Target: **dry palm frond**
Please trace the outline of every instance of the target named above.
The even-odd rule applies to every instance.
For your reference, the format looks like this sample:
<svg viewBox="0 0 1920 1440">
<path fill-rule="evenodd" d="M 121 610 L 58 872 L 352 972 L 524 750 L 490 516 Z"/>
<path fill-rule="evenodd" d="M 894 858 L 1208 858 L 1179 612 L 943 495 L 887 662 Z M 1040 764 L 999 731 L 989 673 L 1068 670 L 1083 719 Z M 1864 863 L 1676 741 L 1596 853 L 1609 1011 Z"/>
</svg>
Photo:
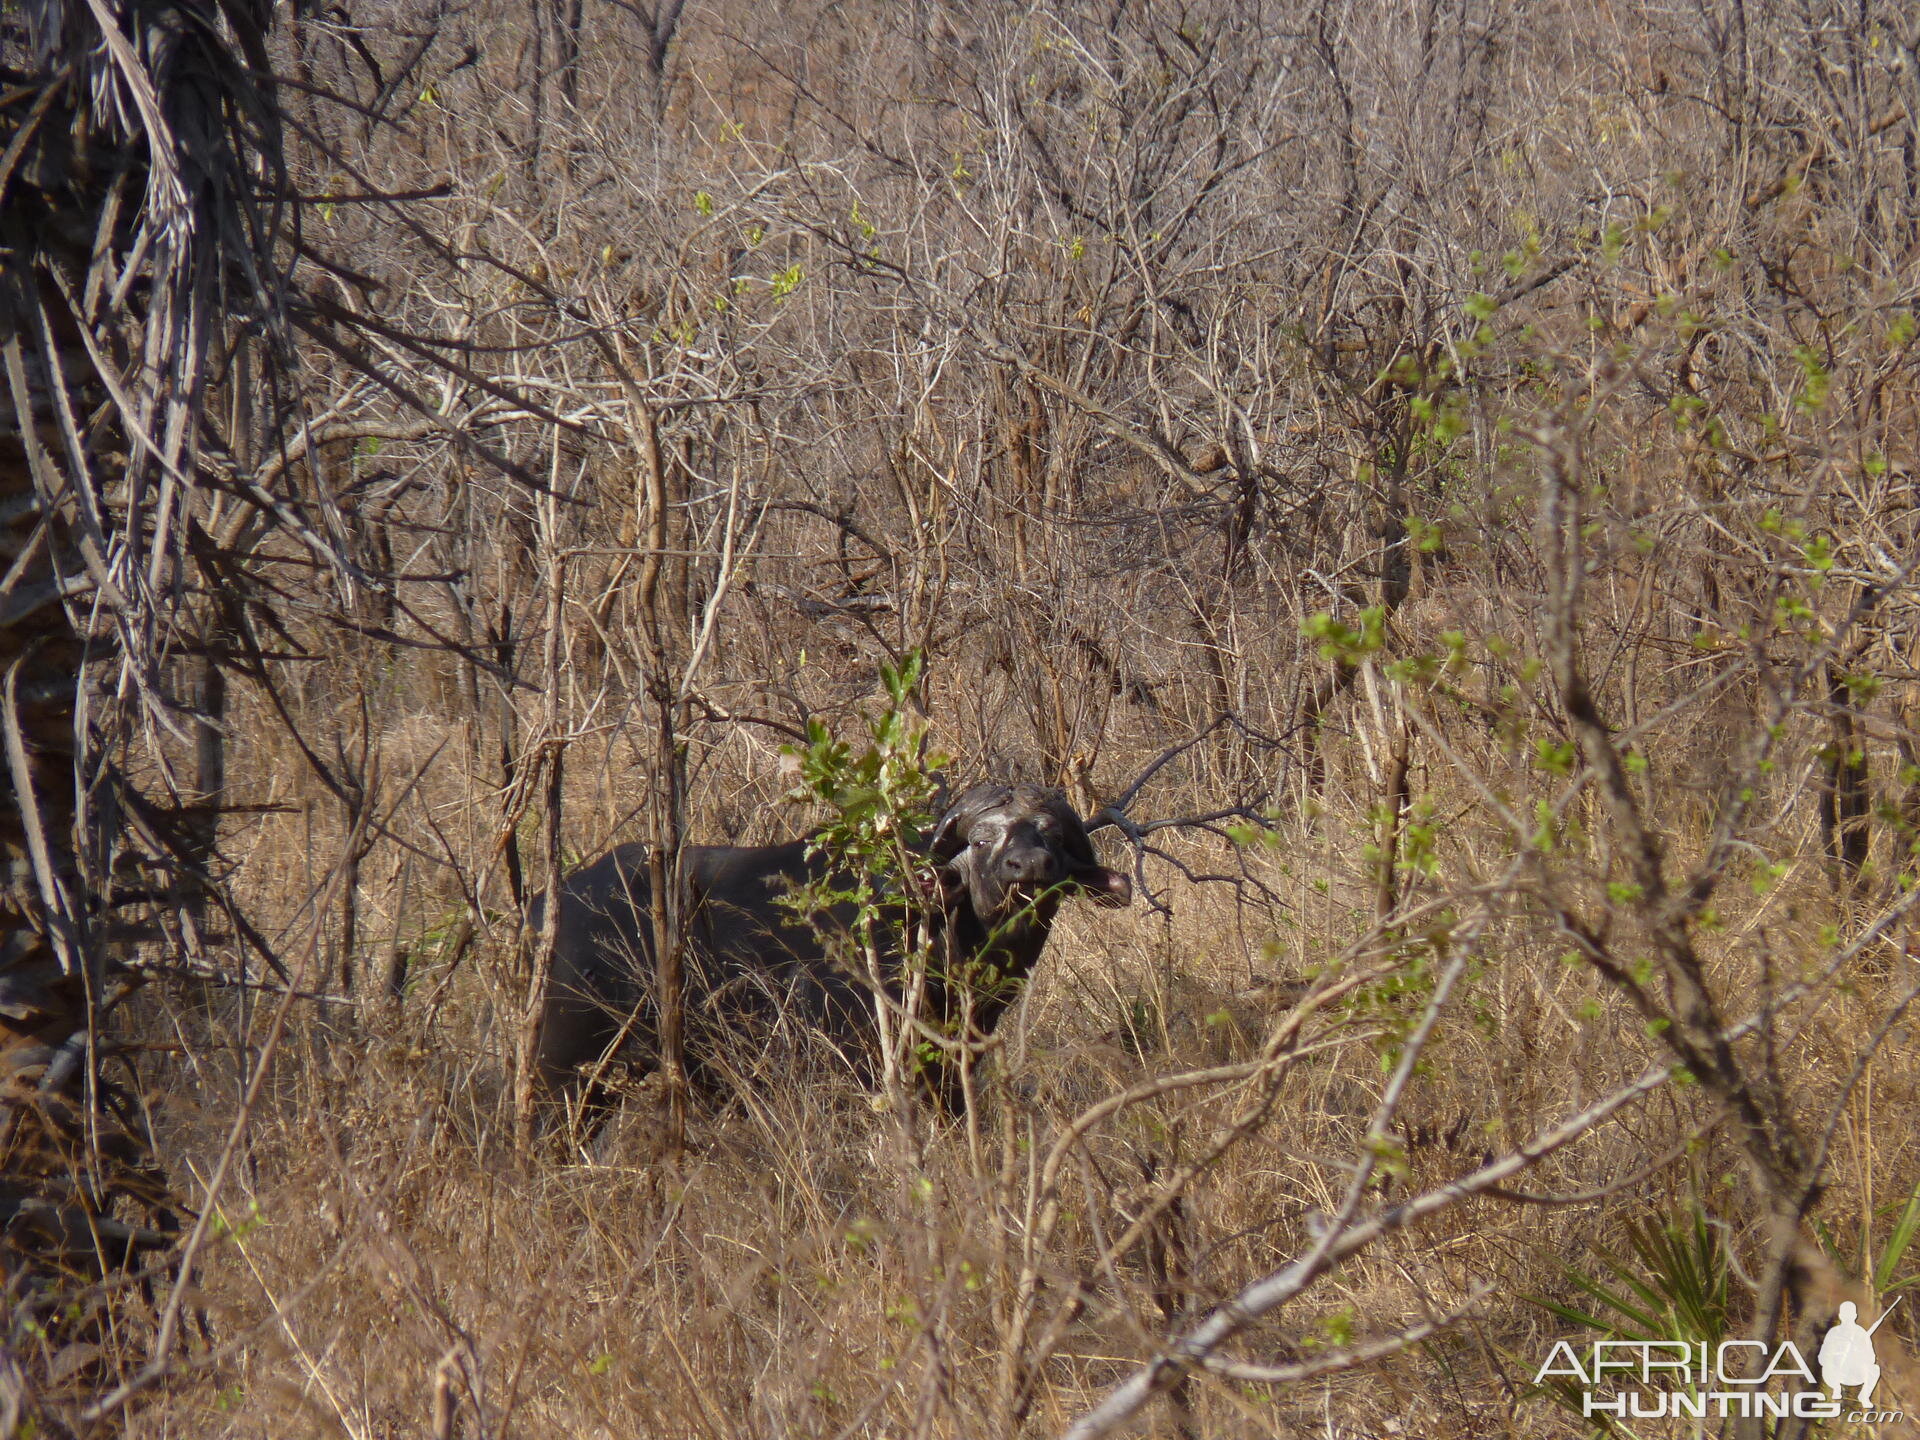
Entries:
<svg viewBox="0 0 1920 1440">
<path fill-rule="evenodd" d="M 74 1285 L 171 1239 L 174 1206 L 116 1077 L 103 1018 L 125 983 L 108 947 L 130 916 L 175 948 L 198 948 L 209 829 L 156 742 L 184 732 L 191 714 L 168 693 L 169 659 L 192 647 L 188 590 L 210 501 L 200 454 L 204 401 L 213 359 L 241 345 L 257 352 L 262 375 L 282 374 L 279 129 L 263 38 L 269 7 L 246 0 L 37 0 L 11 12 L 0 37 L 0 493 L 10 569 L 0 583 L 0 660 L 9 801 L 0 814 L 0 842 L 12 863 L 0 917 L 0 1258 L 22 1340 L 41 1350 L 107 1333 L 98 1305 L 73 1301 Z M 136 753 L 160 774 L 164 799 L 143 793 L 127 778 Z M 251 443 L 271 447 L 278 426 L 272 413 L 257 422 Z"/>
</svg>

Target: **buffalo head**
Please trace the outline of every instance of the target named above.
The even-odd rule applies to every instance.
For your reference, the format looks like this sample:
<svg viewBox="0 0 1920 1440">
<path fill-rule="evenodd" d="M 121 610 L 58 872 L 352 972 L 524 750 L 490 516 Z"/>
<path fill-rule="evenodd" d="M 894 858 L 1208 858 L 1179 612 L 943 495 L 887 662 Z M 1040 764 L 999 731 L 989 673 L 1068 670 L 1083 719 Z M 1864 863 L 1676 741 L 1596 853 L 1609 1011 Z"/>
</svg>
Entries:
<svg viewBox="0 0 1920 1440">
<path fill-rule="evenodd" d="M 1039 901 L 1080 894 L 1106 906 L 1123 907 L 1131 902 L 1132 887 L 1127 875 L 1099 864 L 1083 822 L 1061 792 L 1036 786 L 984 784 L 964 792 L 939 821 L 928 845 L 943 890 L 956 901 L 964 894 L 981 920 L 993 922 Z"/>
</svg>

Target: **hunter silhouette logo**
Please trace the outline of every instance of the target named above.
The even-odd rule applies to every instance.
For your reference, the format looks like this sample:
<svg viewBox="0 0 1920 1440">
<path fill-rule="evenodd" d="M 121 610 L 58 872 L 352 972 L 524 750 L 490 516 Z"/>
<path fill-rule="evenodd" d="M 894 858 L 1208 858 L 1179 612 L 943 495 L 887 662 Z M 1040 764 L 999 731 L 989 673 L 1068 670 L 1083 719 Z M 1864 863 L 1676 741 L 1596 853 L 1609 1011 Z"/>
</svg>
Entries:
<svg viewBox="0 0 1920 1440">
<path fill-rule="evenodd" d="M 1839 1307 L 1837 1320 L 1823 1340 L 1818 1355 L 1823 1384 L 1832 1389 L 1835 1400 L 1840 1400 L 1845 1389 L 1859 1386 L 1858 1404 L 1863 1408 L 1870 1406 L 1872 1391 L 1878 1382 L 1881 1372 L 1875 1356 L 1872 1335 L 1893 1311 L 1891 1307 L 1877 1319 L 1871 1329 L 1860 1326 L 1856 1321 L 1857 1309 L 1853 1302 L 1843 1302 Z"/>
<path fill-rule="evenodd" d="M 1569 1394 L 1585 1417 L 1653 1418 L 1775 1418 L 1828 1419 L 1867 1424 L 1898 1423 L 1903 1413 L 1873 1409 L 1873 1395 L 1882 1373 L 1872 1337 L 1895 1308 L 1890 1306 L 1869 1328 L 1858 1323 L 1856 1304 L 1844 1301 L 1815 1355 L 1819 1377 L 1792 1340 L 1773 1345 L 1737 1338 L 1717 1343 L 1673 1340 L 1601 1340 L 1590 1342 L 1584 1354 L 1568 1341 L 1558 1341 L 1536 1375 L 1534 1384 L 1575 1382 Z M 1848 1405 L 1847 1392 L 1857 1392 L 1857 1400 Z"/>
</svg>

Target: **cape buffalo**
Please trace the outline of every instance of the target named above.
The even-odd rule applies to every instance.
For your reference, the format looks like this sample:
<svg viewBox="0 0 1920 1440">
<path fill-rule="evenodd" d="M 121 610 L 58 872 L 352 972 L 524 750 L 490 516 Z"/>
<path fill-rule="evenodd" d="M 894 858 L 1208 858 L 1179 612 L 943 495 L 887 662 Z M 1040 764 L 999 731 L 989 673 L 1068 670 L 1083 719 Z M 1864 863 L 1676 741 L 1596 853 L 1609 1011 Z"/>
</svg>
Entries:
<svg viewBox="0 0 1920 1440">
<path fill-rule="evenodd" d="M 690 847 L 683 861 L 685 1048 L 695 1078 L 754 1074 L 771 1051 L 767 1043 L 782 1022 L 827 1043 L 864 1079 L 874 1072 L 877 1027 L 873 991 L 822 938 L 851 921 L 844 909 L 804 919 L 780 901 L 794 886 L 831 875 L 826 859 L 808 856 L 806 841 L 763 847 Z M 927 896 L 924 906 L 897 905 L 900 923 L 918 913 L 932 930 L 925 1019 L 956 1034 L 964 1015 L 975 1040 L 990 1033 L 1040 957 L 1061 898 L 1081 894 L 1110 907 L 1131 903 L 1129 877 L 1098 863 L 1083 823 L 1063 794 L 1040 786 L 988 784 L 969 789 L 940 819 L 926 847 L 929 867 L 914 879 Z M 615 1050 L 646 1064 L 657 1058 L 646 848 L 638 844 L 620 847 L 565 879 L 541 1041 L 541 1071 L 550 1092 L 577 1093 L 582 1074 Z M 884 939 L 883 966 L 890 982 L 898 969 L 901 923 Z"/>
</svg>

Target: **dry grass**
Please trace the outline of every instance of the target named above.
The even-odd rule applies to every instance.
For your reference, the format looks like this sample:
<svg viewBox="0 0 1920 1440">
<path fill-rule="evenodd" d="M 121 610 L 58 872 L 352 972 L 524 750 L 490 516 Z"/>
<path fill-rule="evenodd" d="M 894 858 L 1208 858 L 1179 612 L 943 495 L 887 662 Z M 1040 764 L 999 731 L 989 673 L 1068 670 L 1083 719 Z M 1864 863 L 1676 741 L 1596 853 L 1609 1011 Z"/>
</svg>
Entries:
<svg viewBox="0 0 1920 1440">
<path fill-rule="evenodd" d="M 1246 1057 L 1288 1010 L 1314 966 L 1370 930 L 1363 877 L 1348 876 L 1364 816 L 1327 802 L 1314 821 L 1282 820 L 1280 847 L 1261 865 L 1284 905 L 1238 906 L 1224 886 L 1169 885 L 1170 914 L 1075 912 L 1063 925 L 1009 1039 L 977 1133 L 918 1114 L 925 1155 L 916 1163 L 862 1095 L 820 1077 L 702 1102 L 684 1161 L 660 1162 L 655 1099 L 643 1089 L 613 1121 L 592 1157 L 513 1159 L 492 941 L 449 978 L 422 952 L 405 1006 L 307 1011 L 248 1139 L 246 1175 L 220 1202 L 237 1230 L 206 1259 L 194 1302 L 205 1319 L 192 1363 L 173 1390 L 131 1419 L 135 1435 L 421 1434 L 438 1376 L 451 1376 L 468 1435 L 993 1434 L 1021 1229 L 1033 1220 L 1036 1158 L 1075 1113 L 1141 1079 Z M 1196 1309 L 1299 1253 L 1332 1209 L 1382 1083 L 1382 1031 L 1414 1002 L 1382 999 L 1329 1016 L 1310 1033 L 1324 1047 L 1290 1074 L 1268 1117 L 1188 1185 L 1151 1244 L 1110 1263 L 1101 1252 L 1167 1174 L 1202 1152 L 1245 1101 L 1233 1087 L 1165 1096 L 1099 1129 L 1070 1166 L 1065 1215 L 1040 1259 L 1046 1314 L 1079 1284 L 1090 1304 L 1062 1333 L 1028 1426 L 1055 1433 Z M 1700 1193 L 1751 1243 L 1756 1227 L 1734 1201 L 1737 1160 L 1717 1133 L 1644 1179 L 1589 1203 L 1543 1209 L 1487 1200 L 1378 1245 L 1241 1347 L 1265 1357 L 1305 1356 L 1347 1334 L 1387 1332 L 1455 1303 L 1478 1281 L 1496 1289 L 1469 1325 L 1378 1366 L 1280 1390 L 1207 1381 L 1190 1396 L 1190 1434 L 1559 1434 L 1568 1422 L 1524 1392 L 1553 1326 L 1523 1295 L 1564 1292 L 1561 1271 L 1636 1215 L 1673 1209 Z M 1435 1040 L 1397 1124 L 1406 1160 L 1386 1199 L 1445 1179 L 1631 1076 L 1657 1051 L 1591 973 L 1519 923 L 1503 934 Z M 1850 1109 L 1820 1213 L 1839 1229 L 1920 1181 L 1906 1127 L 1920 1075 L 1911 1046 L 1891 1046 Z M 183 1038 L 194 1064 L 173 1067 L 155 1098 L 170 1153 L 201 1174 L 218 1148 L 238 1076 L 229 1038 L 245 1030 L 230 993 L 153 1007 L 146 1025 Z M 1902 969 L 1865 965 L 1798 1020 L 1783 1066 L 1808 1100 L 1831 1091 Z M 1564 1191 L 1608 1184 L 1685 1141 L 1700 1117 L 1680 1096 L 1609 1126 L 1520 1187 Z M 1714 976 L 1731 995 L 1754 983 L 1752 933 L 1788 954 L 1837 912 L 1819 866 L 1808 863 L 1730 930 Z M 251 849 L 251 873 L 298 870 L 292 821 Z M 398 922 L 415 934 L 434 910 L 418 900 Z M 1189 859 L 1220 861 L 1219 846 L 1188 845 Z M 395 898 L 369 886 L 370 916 Z"/>
</svg>

